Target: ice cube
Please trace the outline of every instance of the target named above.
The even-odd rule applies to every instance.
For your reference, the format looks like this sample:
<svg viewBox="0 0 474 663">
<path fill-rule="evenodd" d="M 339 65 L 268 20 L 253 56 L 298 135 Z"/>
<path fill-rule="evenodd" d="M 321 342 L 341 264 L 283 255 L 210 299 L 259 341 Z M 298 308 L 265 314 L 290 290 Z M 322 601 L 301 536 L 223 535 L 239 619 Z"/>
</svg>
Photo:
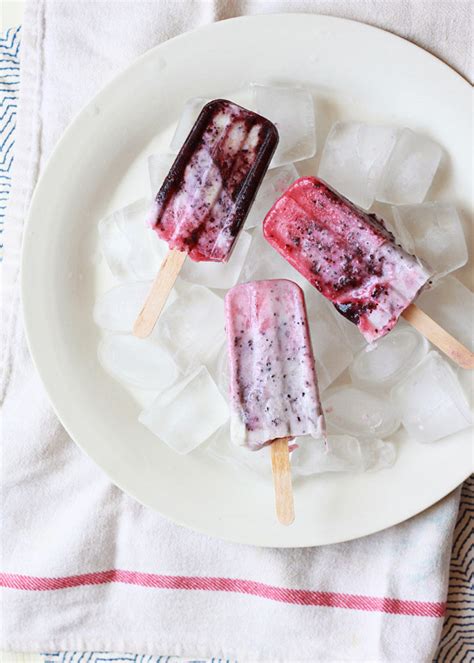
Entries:
<svg viewBox="0 0 474 663">
<path fill-rule="evenodd" d="M 467 400 L 471 411 L 474 411 L 474 399 L 473 378 L 473 374 L 471 370 L 467 370 L 462 368 L 458 366 L 453 366 L 460 385 Z"/>
<path fill-rule="evenodd" d="M 307 476 L 329 472 L 360 472 L 370 470 L 379 470 L 392 466 L 397 456 L 394 443 L 375 438 L 362 438 L 358 439 L 349 435 L 328 435 L 326 445 L 324 440 L 317 440 L 310 438 L 298 438 L 294 441 L 299 445 L 291 454 L 291 464 L 294 476 Z"/>
<path fill-rule="evenodd" d="M 197 119 L 204 105 L 211 100 L 207 98 L 198 97 L 194 97 L 187 100 L 184 107 L 178 122 L 178 124 L 170 144 L 170 149 L 174 154 L 178 153 Z"/>
<path fill-rule="evenodd" d="M 148 167 L 152 199 L 156 196 L 175 159 L 175 155 L 168 153 L 157 153 L 148 157 Z"/>
<path fill-rule="evenodd" d="M 438 144 L 424 136 L 415 133 L 408 129 L 404 129 L 400 134 L 395 146 L 391 153 L 384 170 L 376 195 L 377 200 L 394 204 L 413 204 L 423 202 L 437 170 L 442 156 L 442 150 Z"/>
<path fill-rule="evenodd" d="M 358 440 L 348 435 L 328 435 L 326 445 L 324 440 L 318 440 L 306 437 L 294 440 L 298 446 L 291 454 L 291 465 L 294 476 L 308 476 L 328 472 L 357 472 L 362 470 L 362 457 Z"/>
<path fill-rule="evenodd" d="M 161 390 L 172 384 L 179 377 L 179 370 L 169 354 L 161 347 L 150 339 L 139 339 L 129 335 L 122 335 L 112 334 L 105 337 L 99 345 L 98 352 L 99 361 L 105 370 L 118 379 L 133 386 L 144 389 Z"/>
<path fill-rule="evenodd" d="M 279 87 L 254 84 L 252 88 L 254 97 L 254 105 L 258 113 L 275 123 L 279 133 L 279 143 L 271 163 L 271 168 L 310 158 L 316 153 L 316 143 L 315 114 L 313 100 L 310 91 L 303 87 Z"/>
<path fill-rule="evenodd" d="M 247 282 L 252 280 L 271 279 L 281 278 L 293 280 L 301 286 L 305 292 L 315 290 L 303 276 L 295 269 L 265 240 L 262 230 L 262 226 L 258 226 L 253 231 L 252 242 L 239 278 L 239 282 Z"/>
<path fill-rule="evenodd" d="M 249 229 L 262 224 L 264 218 L 274 203 L 283 193 L 299 176 L 298 172 L 293 163 L 288 165 L 270 169 L 266 174 L 259 189 L 246 220 L 244 228 Z"/>
<path fill-rule="evenodd" d="M 349 365 L 353 359 L 353 354 L 336 319 L 337 312 L 333 312 L 333 308 L 319 293 L 315 291 L 307 294 L 306 298 L 306 304 L 318 380 L 320 391 L 325 390 Z"/>
<path fill-rule="evenodd" d="M 113 276 L 119 281 L 136 280 L 136 277 L 131 268 L 130 261 L 131 245 L 124 233 L 118 228 L 116 221 L 116 216 L 113 214 L 101 219 L 98 225 L 99 239 L 100 249 Z"/>
<path fill-rule="evenodd" d="M 209 363 L 208 368 L 209 372 L 219 388 L 223 396 L 227 399 L 229 395 L 229 374 L 228 351 L 226 343 L 224 343 L 213 361 Z"/>
<path fill-rule="evenodd" d="M 117 286 L 100 296 L 95 303 L 93 314 L 94 320 L 97 325 L 104 329 L 117 332 L 131 332 L 134 323 L 141 309 L 150 290 L 152 282 L 138 282 L 128 283 Z"/>
<path fill-rule="evenodd" d="M 150 407 L 139 415 L 139 421 L 177 453 L 182 454 L 187 454 L 204 442 L 218 429 L 225 424 L 229 417 L 228 406 L 205 367 L 200 367 L 189 376 L 175 384 L 169 389 L 159 394 Z"/>
<path fill-rule="evenodd" d="M 332 127 L 326 140 L 319 168 L 319 177 L 335 188 L 340 193 L 357 205 L 365 209 L 369 209 L 373 202 L 385 165 L 396 142 L 398 130 L 393 127 L 372 125 L 355 122 L 336 122 Z"/>
<path fill-rule="evenodd" d="M 143 198 L 113 213 L 118 227 L 128 239 L 131 249 L 128 260 L 130 269 L 138 280 L 154 279 L 168 250 L 166 242 L 160 240 L 156 232 L 152 230 L 147 221 L 150 209 L 150 200 Z"/>
<path fill-rule="evenodd" d="M 376 471 L 389 468 L 394 465 L 397 455 L 397 450 L 396 446 L 393 442 L 376 438 L 372 438 L 368 437 L 359 439 L 361 449 L 364 471 Z"/>
<path fill-rule="evenodd" d="M 400 426 L 400 419 L 392 404 L 385 398 L 362 390 L 352 385 L 344 385 L 329 390 L 322 395 L 322 403 L 329 432 L 341 433 L 359 437 L 373 437 L 386 438 L 393 434 Z"/>
<path fill-rule="evenodd" d="M 453 276 L 449 276 L 437 282 L 433 288 L 422 293 L 417 300 L 417 305 L 442 327 L 472 351 L 474 351 L 474 293 Z"/>
<path fill-rule="evenodd" d="M 216 289 L 227 289 L 236 284 L 240 274 L 251 244 L 252 238 L 249 233 L 242 231 L 239 235 L 230 257 L 227 263 L 186 261 L 180 273 L 181 278 L 189 282 Z"/>
<path fill-rule="evenodd" d="M 142 308 L 151 288 L 152 282 L 148 281 L 146 282 L 132 282 L 116 286 L 99 297 L 96 301 L 93 314 L 94 320 L 97 325 L 104 329 L 116 332 L 131 332 L 135 321 Z M 177 297 L 175 290 L 172 290 L 167 300 L 165 307 L 169 306 Z"/>
<path fill-rule="evenodd" d="M 219 351 L 224 341 L 224 303 L 222 299 L 205 287 L 197 285 L 186 285 L 181 287 L 181 292 L 177 298 L 162 315 L 157 326 L 157 338 L 174 358 L 178 365 L 184 372 L 188 372 L 197 366 L 212 361 Z"/>
<path fill-rule="evenodd" d="M 467 262 L 468 256 L 467 247 L 461 222 L 454 206 L 446 203 L 424 203 L 417 205 L 405 205 L 392 208 L 395 227 L 395 234 L 405 249 L 425 261 L 431 266 L 438 277 L 442 276 L 461 267 Z"/>
<path fill-rule="evenodd" d="M 150 207 L 150 200 L 142 199 L 112 213 L 99 222 L 99 241 L 101 250 L 112 273 L 120 281 L 146 280 L 154 278 L 167 250 L 166 243 L 160 240 L 157 235 L 149 226 L 146 221 Z"/>
<path fill-rule="evenodd" d="M 352 380 L 355 384 L 371 389 L 389 389 L 397 382 L 410 370 L 419 363 L 428 352 L 428 341 L 411 326 L 402 324 L 397 326 L 391 333 L 369 345 L 357 355 L 349 368 Z"/>
<path fill-rule="evenodd" d="M 342 315 L 333 305 L 332 310 L 335 315 L 335 318 L 341 330 L 342 330 L 345 342 L 353 352 L 355 354 L 368 345 L 366 341 L 355 324 Z"/>
<path fill-rule="evenodd" d="M 426 443 L 435 441 L 469 427 L 472 423 L 472 418 L 467 401 L 455 373 L 447 362 L 438 353 L 433 351 L 393 389 L 392 398 L 400 410 L 403 424 L 409 435 L 419 442 Z"/>
<path fill-rule="evenodd" d="M 270 448 L 269 445 L 256 451 L 252 451 L 246 447 L 233 444 L 231 440 L 229 424 L 218 430 L 206 448 L 206 452 L 212 457 L 235 466 L 239 469 L 243 468 L 244 470 L 252 472 L 268 479 L 272 478 Z"/>
</svg>

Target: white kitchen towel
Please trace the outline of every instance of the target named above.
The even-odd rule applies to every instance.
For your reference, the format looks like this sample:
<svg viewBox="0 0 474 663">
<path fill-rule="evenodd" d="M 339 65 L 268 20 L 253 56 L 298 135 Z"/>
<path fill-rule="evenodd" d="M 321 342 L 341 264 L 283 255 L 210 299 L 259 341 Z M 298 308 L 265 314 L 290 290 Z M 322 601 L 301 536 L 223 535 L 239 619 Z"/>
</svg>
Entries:
<svg viewBox="0 0 474 663">
<path fill-rule="evenodd" d="M 243 660 L 294 661 L 430 661 L 434 654 L 444 615 L 451 540 L 460 491 L 410 521 L 375 535 L 345 544 L 301 550 L 270 550 L 230 544 L 186 530 L 144 508 L 112 486 L 106 476 L 74 446 L 54 416 L 27 353 L 19 305 L 18 276 L 22 225 L 36 179 L 51 149 L 73 114 L 115 73 L 151 46 L 189 28 L 240 13 L 306 9 L 365 19 L 416 38 L 468 75 L 469 3 L 351 2 L 180 2 L 41 2 L 28 5 L 24 21 L 20 103 L 12 198 L 7 217 L 3 307 L 3 423 L 2 616 L 1 647 L 18 651 L 101 650 L 230 657 Z"/>
</svg>

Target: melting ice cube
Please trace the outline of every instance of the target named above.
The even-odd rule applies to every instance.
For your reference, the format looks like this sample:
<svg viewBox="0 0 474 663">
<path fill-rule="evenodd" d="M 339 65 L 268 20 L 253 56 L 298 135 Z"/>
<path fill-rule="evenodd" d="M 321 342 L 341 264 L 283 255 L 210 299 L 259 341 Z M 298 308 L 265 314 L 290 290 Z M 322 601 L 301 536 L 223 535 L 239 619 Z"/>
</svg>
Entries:
<svg viewBox="0 0 474 663">
<path fill-rule="evenodd" d="M 225 335 L 224 328 L 224 303 L 222 299 L 207 288 L 197 285 L 181 284 L 181 292 L 178 297 L 161 316 L 157 326 L 157 338 L 170 353 L 184 372 L 190 371 L 197 366 L 212 361 L 219 351 L 223 344 Z"/>
<path fill-rule="evenodd" d="M 423 202 L 437 170 L 441 159 L 442 153 L 440 146 L 433 141 L 408 129 L 404 129 L 401 133 L 394 148 L 391 153 L 384 170 L 376 195 L 377 200 L 394 204 L 411 204 Z"/>
<path fill-rule="evenodd" d="M 351 385 L 344 385 L 327 390 L 322 396 L 322 403 L 329 432 L 341 433 L 359 437 L 371 437 L 386 438 L 393 434 L 400 426 L 400 419 L 395 409 L 388 399 L 360 389 Z"/>
<path fill-rule="evenodd" d="M 369 345 L 357 355 L 349 368 L 353 382 L 363 387 L 375 389 L 389 389 L 406 374 L 406 372 L 418 364 L 427 353 L 429 345 L 427 340 L 413 328 L 408 325 L 399 324 L 391 333 Z"/>
<path fill-rule="evenodd" d="M 252 86 L 254 97 L 254 105 L 258 113 L 272 121 L 276 126 L 279 133 L 279 143 L 270 166 L 274 167 L 310 158 L 316 153 L 316 137 L 314 104 L 310 91 L 303 87 L 286 87 L 268 86 L 256 84 Z"/>
<path fill-rule="evenodd" d="M 161 347 L 151 340 L 147 339 L 139 339 L 129 335 L 120 335 L 112 334 L 105 337 L 99 345 L 98 352 L 99 361 L 108 372 L 123 382 L 142 389 L 161 390 L 173 383 L 179 377 L 179 370 L 170 355 Z"/>
<path fill-rule="evenodd" d="M 229 417 L 228 406 L 205 367 L 200 367 L 192 374 L 174 385 L 169 389 L 159 394 L 151 406 L 140 414 L 139 421 L 156 435 L 171 448 L 179 454 L 187 454 L 204 442 L 218 429 L 225 424 Z"/>
<path fill-rule="evenodd" d="M 410 435 L 417 441 L 425 443 L 435 441 L 464 429 L 472 425 L 472 418 L 467 401 L 457 378 L 451 367 L 438 353 L 433 351 L 395 387 L 392 394 L 394 401 L 400 409 L 403 425 Z"/>
<path fill-rule="evenodd" d="M 355 122 L 336 122 L 331 129 L 325 144 L 319 168 L 319 177 L 335 188 L 340 193 L 359 206 L 365 209 L 369 209 L 373 202 L 384 168 L 396 142 L 398 130 L 393 127 L 372 125 Z"/>
<path fill-rule="evenodd" d="M 439 277 L 459 268 L 467 262 L 468 254 L 466 242 L 461 222 L 454 206 L 446 203 L 425 203 L 417 205 L 405 205 L 392 208 L 395 234 L 405 249 L 428 263 Z"/>
</svg>

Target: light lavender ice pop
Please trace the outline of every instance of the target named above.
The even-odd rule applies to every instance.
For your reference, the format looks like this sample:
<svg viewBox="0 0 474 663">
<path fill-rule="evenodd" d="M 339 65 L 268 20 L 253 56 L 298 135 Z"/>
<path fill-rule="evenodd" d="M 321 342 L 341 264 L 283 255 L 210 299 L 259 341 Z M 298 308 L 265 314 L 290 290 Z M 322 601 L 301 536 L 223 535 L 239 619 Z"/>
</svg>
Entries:
<svg viewBox="0 0 474 663">
<path fill-rule="evenodd" d="M 288 280 L 275 280 L 255 281 L 234 286 L 226 295 L 226 326 L 230 367 L 231 423 L 231 435 L 234 442 L 255 450 L 276 439 L 307 435 L 322 437 L 323 420 L 303 293 L 298 285 Z"/>
</svg>

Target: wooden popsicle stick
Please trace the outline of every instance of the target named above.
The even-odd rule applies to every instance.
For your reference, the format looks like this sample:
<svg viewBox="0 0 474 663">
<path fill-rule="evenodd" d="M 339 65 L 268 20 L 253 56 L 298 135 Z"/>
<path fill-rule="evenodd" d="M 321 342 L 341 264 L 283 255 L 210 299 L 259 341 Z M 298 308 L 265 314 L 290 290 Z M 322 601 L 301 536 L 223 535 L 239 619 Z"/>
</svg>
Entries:
<svg viewBox="0 0 474 663">
<path fill-rule="evenodd" d="M 271 457 L 275 496 L 275 502 L 276 512 L 279 522 L 284 525 L 290 525 L 295 519 L 291 472 L 291 468 L 288 443 L 291 437 L 276 438 L 271 444 Z"/>
<path fill-rule="evenodd" d="M 161 265 L 156 277 L 153 283 L 149 294 L 133 326 L 133 335 L 140 338 L 145 338 L 150 335 L 158 319 L 177 278 L 187 256 L 187 253 L 172 248 L 167 254 Z"/>
<path fill-rule="evenodd" d="M 465 369 L 474 369 L 474 353 L 467 348 L 445 330 L 414 304 L 411 304 L 402 314 L 405 319 L 439 349 L 461 367 Z"/>
</svg>

